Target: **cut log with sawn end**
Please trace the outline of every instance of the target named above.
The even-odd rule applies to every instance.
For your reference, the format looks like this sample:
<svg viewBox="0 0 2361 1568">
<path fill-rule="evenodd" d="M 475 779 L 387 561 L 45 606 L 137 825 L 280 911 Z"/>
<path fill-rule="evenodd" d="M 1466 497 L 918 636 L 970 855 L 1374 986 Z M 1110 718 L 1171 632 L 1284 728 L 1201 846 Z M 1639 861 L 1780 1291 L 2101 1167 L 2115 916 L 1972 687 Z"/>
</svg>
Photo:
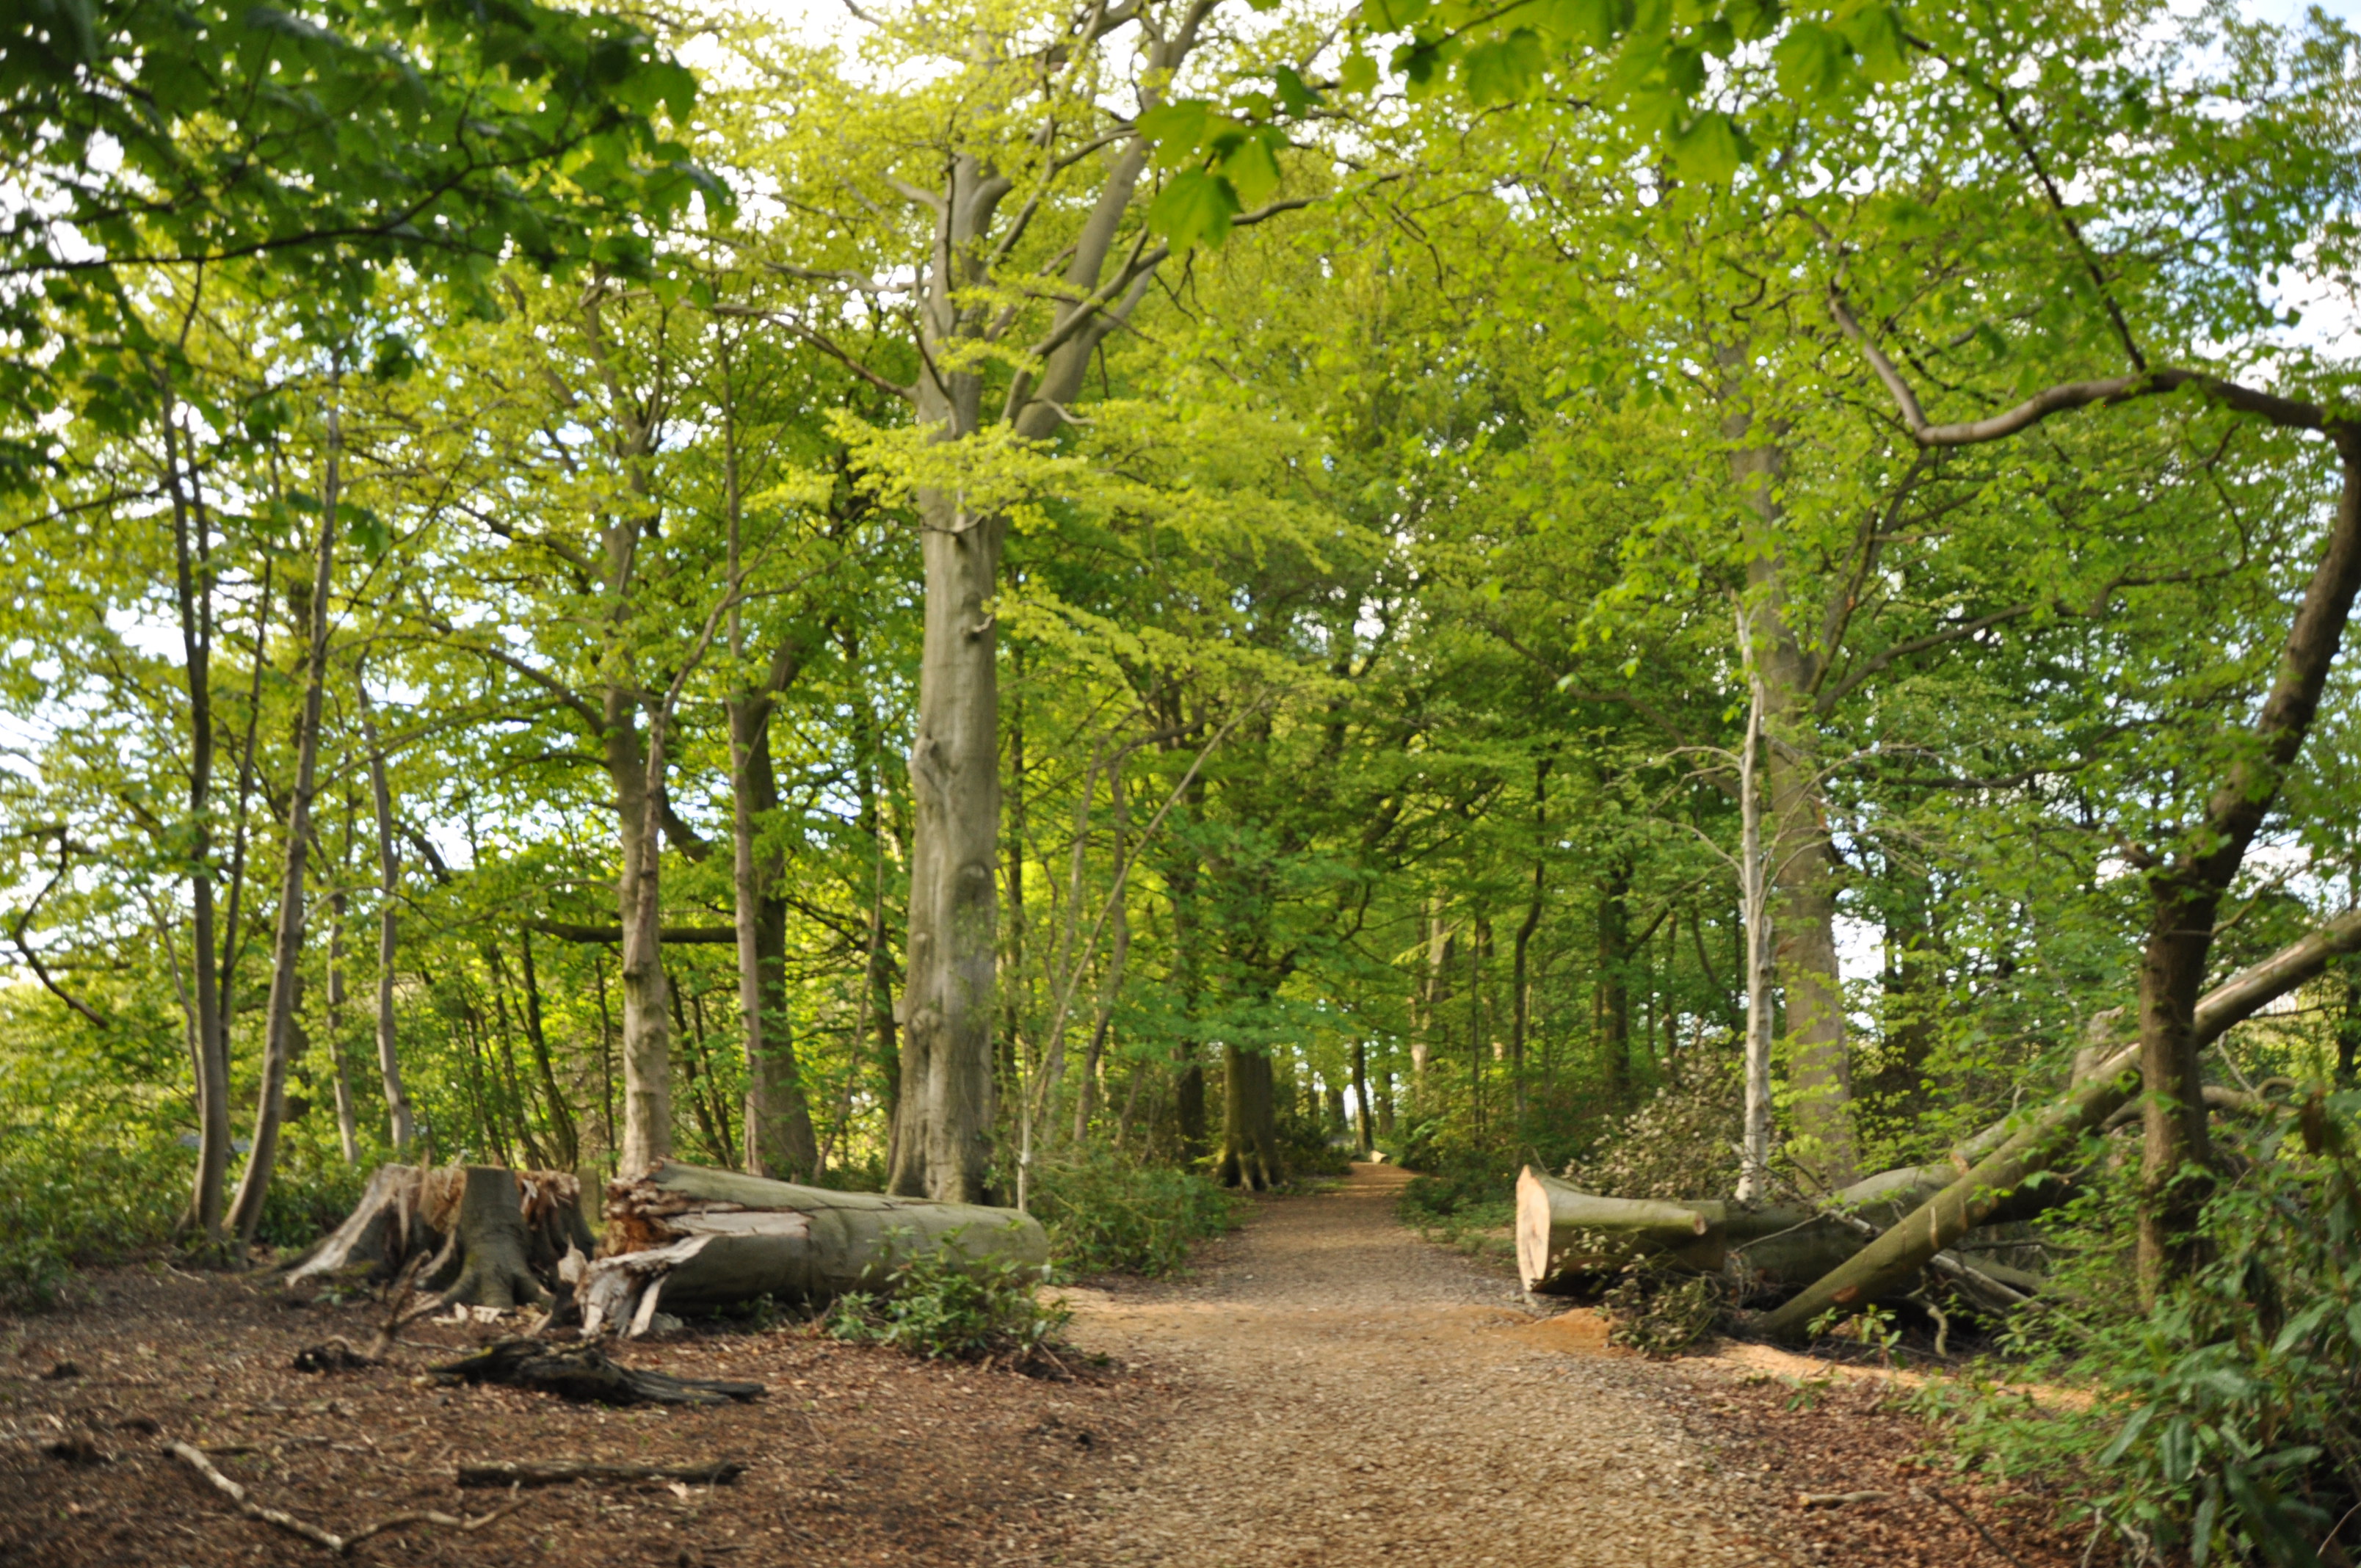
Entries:
<svg viewBox="0 0 2361 1568">
<path fill-rule="evenodd" d="M 658 1312 L 681 1313 L 770 1298 L 784 1304 L 816 1304 L 850 1292 L 889 1289 L 893 1267 L 922 1254 L 942 1250 L 977 1268 L 1003 1261 L 1037 1268 L 1049 1263 L 1048 1237 L 1038 1221 L 1018 1211 L 807 1187 L 664 1160 L 642 1176 L 614 1180 L 607 1186 L 607 1254 L 592 1261 L 580 1289 L 584 1338 L 615 1329 L 631 1337 L 645 1332 Z"/>
<path fill-rule="evenodd" d="M 1949 1167 L 1932 1166 L 1877 1173 L 1829 1196 L 1826 1209 L 1704 1199 L 1670 1201 L 1617 1199 L 1592 1194 L 1527 1167 L 1518 1179 L 1515 1231 L 1520 1274 L 1527 1290 L 1539 1294 L 1576 1294 L 1596 1288 L 1636 1261 L 1682 1273 L 1726 1275 L 1748 1293 L 1775 1293 L 1801 1288 L 1861 1253 L 1876 1233 L 1944 1186 L 1953 1174 Z M 2026 1193 L 2018 1205 L 1987 1217 L 1987 1224 L 2018 1219 L 2053 1204 L 2064 1194 L 2061 1184 Z"/>
<path fill-rule="evenodd" d="M 343 1223 L 279 1272 L 287 1287 L 351 1272 L 379 1284 L 394 1277 L 414 1259 L 428 1258 L 415 1284 L 445 1303 L 505 1309 L 548 1302 L 569 1254 L 586 1261 L 596 1243 L 579 1212 L 579 1180 L 569 1173 L 474 1166 L 432 1168 L 387 1164 L 374 1172 L 359 1203 Z"/>
</svg>

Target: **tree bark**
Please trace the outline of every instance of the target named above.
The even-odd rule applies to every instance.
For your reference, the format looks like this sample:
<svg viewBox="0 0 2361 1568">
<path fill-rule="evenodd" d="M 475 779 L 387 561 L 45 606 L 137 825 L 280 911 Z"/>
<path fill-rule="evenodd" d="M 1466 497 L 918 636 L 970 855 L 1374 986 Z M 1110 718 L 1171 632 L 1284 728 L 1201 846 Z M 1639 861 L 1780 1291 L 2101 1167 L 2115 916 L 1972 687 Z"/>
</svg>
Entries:
<svg viewBox="0 0 2361 1568">
<path fill-rule="evenodd" d="M 380 900 L 375 1013 L 375 1042 L 393 1151 L 398 1160 L 408 1154 L 415 1136 L 414 1118 L 405 1090 L 399 1055 L 395 1001 L 400 862 L 395 839 L 391 798 L 385 759 L 375 727 L 365 675 L 357 670 L 356 680 L 364 740 L 368 751 L 368 767 L 379 855 Z"/>
<path fill-rule="evenodd" d="M 1374 1131 L 1371 1095 L 1368 1083 L 1366 1039 L 1356 1037 L 1352 1047 L 1353 1088 L 1357 1109 L 1357 1150 L 1366 1160 L 1374 1151 Z"/>
<path fill-rule="evenodd" d="M 357 1108 L 343 1042 L 343 1020 L 346 996 L 344 963 L 346 898 L 341 886 L 331 896 L 332 920 L 330 937 L 326 1028 L 342 1157 L 347 1166 L 357 1168 L 359 1162 Z M 349 861 L 349 830 L 346 861 Z"/>
<path fill-rule="evenodd" d="M 1629 910 L 1631 871 L 1629 861 L 1619 857 L 1610 860 L 1601 883 L 1597 915 L 1598 1037 L 1606 1069 L 1608 1091 L 1618 1111 L 1630 1105 L 1631 1092 L 1629 969 L 1632 958 Z"/>
<path fill-rule="evenodd" d="M 803 1187 L 667 1161 L 637 1179 L 620 1179 L 608 1186 L 608 1254 L 593 1263 L 582 1288 L 586 1338 L 610 1323 L 631 1334 L 645 1332 L 656 1311 L 722 1306 L 766 1295 L 784 1302 L 818 1301 L 849 1291 L 883 1289 L 895 1265 L 938 1246 L 977 1266 L 1005 1260 L 1034 1268 L 1049 1262 L 1048 1239 L 1038 1222 L 1012 1210 Z"/>
<path fill-rule="evenodd" d="M 761 821 L 778 807 L 771 732 L 774 698 L 766 695 L 741 695 L 728 705 L 733 769 L 733 867 L 740 1013 L 747 1066 L 743 1146 L 750 1175 L 808 1178 L 816 1169 L 817 1142 L 795 1046 L 785 992 L 786 905 L 779 891 L 785 856 L 761 843 Z"/>
<path fill-rule="evenodd" d="M 307 642 L 304 694 L 297 734 L 297 773 L 289 806 L 284 864 L 268 1007 L 262 1078 L 248 1160 L 232 1203 L 229 1222 L 243 1245 L 252 1245 L 259 1227 L 271 1178 L 285 1110 L 285 1080 L 294 1044 L 306 917 L 305 874 L 313 831 L 311 818 L 329 643 L 329 609 L 338 519 L 341 450 L 337 411 L 332 400 L 328 413 L 325 472 L 309 603 L 305 606 Z"/>
<path fill-rule="evenodd" d="M 1275 1077 L 1271 1058 L 1264 1053 L 1246 1050 L 1232 1043 L 1224 1043 L 1225 1133 L 1219 1177 L 1224 1185 L 1267 1190 L 1286 1179 L 1278 1147 L 1275 1098 Z"/>
<path fill-rule="evenodd" d="M 671 1036 L 666 978 L 661 954 L 660 802 L 649 800 L 650 761 L 642 744 L 632 695 L 611 686 L 604 695 L 604 751 L 609 779 L 616 792 L 622 868 L 618 892 L 621 949 L 623 1104 L 618 1169 L 627 1175 L 647 1170 L 670 1155 L 672 1147 Z"/>
<path fill-rule="evenodd" d="M 391 1164 L 377 1169 L 351 1215 L 279 1275 L 288 1287 L 353 1271 L 379 1282 L 394 1278 L 423 1258 L 416 1286 L 439 1297 L 439 1303 L 504 1308 L 545 1302 L 567 1275 L 586 1266 L 595 1243 L 581 1217 L 579 1183 L 571 1172 L 527 1171 L 477 1166 L 429 1169 Z"/>
</svg>

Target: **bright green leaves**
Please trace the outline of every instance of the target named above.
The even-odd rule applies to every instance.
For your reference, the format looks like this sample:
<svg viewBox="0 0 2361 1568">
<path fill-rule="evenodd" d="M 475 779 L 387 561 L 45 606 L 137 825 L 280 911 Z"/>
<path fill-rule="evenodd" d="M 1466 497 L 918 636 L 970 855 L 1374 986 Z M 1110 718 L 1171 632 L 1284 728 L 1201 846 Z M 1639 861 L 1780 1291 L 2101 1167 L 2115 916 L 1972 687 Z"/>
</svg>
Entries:
<svg viewBox="0 0 2361 1568">
<path fill-rule="evenodd" d="M 1274 195 L 1284 176 L 1277 154 L 1286 142 L 1277 125 L 1250 123 L 1203 100 L 1180 100 L 1151 109 L 1137 117 L 1137 131 L 1151 144 L 1153 167 L 1174 171 L 1150 203 L 1145 218 L 1149 228 L 1178 251 L 1222 244 L 1239 213 L 1263 205 Z M 1293 92 L 1308 105 L 1315 97 L 1299 74 L 1288 71 Z M 1278 106 L 1267 101 L 1246 105 L 1248 112 L 1267 115 Z M 1290 93 L 1288 80 L 1279 83 L 1282 100 Z"/>
<path fill-rule="evenodd" d="M 1752 148 L 1733 115 L 1719 111 L 1709 111 L 1697 115 L 1667 140 L 1675 170 L 1686 179 L 1707 183 L 1724 183 L 1750 160 Z"/>
<path fill-rule="evenodd" d="M 1631 21 L 1630 7 L 1620 0 L 1543 0 L 1534 10 L 1543 27 L 1550 33 L 1578 49 L 1598 51 L 1609 49 Z"/>
<path fill-rule="evenodd" d="M 1150 203 L 1145 217 L 1150 230 L 1163 236 L 1175 251 L 1184 251 L 1200 245 L 1218 246 L 1226 238 L 1234 218 L 1241 209 L 1238 195 L 1228 181 L 1203 169 L 1187 169 L 1170 179 Z"/>
<path fill-rule="evenodd" d="M 1774 49 L 1777 80 L 1782 92 L 1794 101 L 1809 101 L 1830 95 L 1842 84 L 1851 67 L 1852 48 L 1840 32 L 1818 23 L 1806 21 L 1792 26 Z"/>
<path fill-rule="evenodd" d="M 1506 35 L 1473 46 L 1461 60 L 1459 73 L 1462 85 L 1470 102 L 1479 108 L 1522 100 L 1531 94 L 1543 74 L 1545 61 L 1539 35 L 1531 27 L 1519 27 Z"/>
<path fill-rule="evenodd" d="M 1836 24 L 1860 59 L 1862 72 L 1872 82 L 1896 81 L 1909 70 L 1908 44 L 1898 11 L 1890 5 L 1868 4 L 1839 13 Z"/>
</svg>

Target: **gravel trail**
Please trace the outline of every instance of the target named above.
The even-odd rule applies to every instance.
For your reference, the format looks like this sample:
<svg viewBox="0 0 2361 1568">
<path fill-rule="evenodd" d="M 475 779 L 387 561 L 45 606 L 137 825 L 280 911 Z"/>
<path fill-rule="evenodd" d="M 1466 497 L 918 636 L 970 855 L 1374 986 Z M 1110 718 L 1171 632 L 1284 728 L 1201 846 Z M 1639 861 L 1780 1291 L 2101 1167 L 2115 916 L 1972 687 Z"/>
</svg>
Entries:
<svg viewBox="0 0 2361 1568">
<path fill-rule="evenodd" d="M 1635 1358 L 1607 1355 L 1597 1318 L 1586 1312 L 1542 1321 L 1526 1312 L 1512 1285 L 1406 1231 L 1392 1212 L 1405 1172 L 1360 1164 L 1333 1191 L 1265 1201 L 1247 1229 L 1207 1249 L 1195 1275 L 1172 1286 L 1073 1292 L 1076 1337 L 1084 1346 L 1159 1369 L 1174 1382 L 1177 1407 L 1159 1440 L 1125 1462 L 1134 1476 L 1097 1494 L 1072 1562 L 1166 1568 L 1310 1568 L 1318 1563 L 1392 1568 L 1636 1568 L 1654 1564 L 1787 1564 L 1785 1532 L 1754 1483 L 1721 1469 L 1695 1414 L 1700 1391 L 1681 1376 Z"/>
</svg>

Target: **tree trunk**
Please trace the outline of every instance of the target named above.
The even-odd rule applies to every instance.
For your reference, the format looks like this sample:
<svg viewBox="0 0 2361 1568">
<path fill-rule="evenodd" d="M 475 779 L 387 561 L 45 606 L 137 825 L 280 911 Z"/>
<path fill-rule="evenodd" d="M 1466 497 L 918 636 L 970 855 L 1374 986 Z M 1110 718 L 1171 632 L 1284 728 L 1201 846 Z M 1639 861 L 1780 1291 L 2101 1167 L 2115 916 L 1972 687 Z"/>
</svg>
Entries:
<svg viewBox="0 0 2361 1568">
<path fill-rule="evenodd" d="M 729 704 L 733 779 L 733 864 L 740 1013 L 747 1066 L 743 1146 L 750 1175 L 808 1178 L 816 1169 L 817 1142 L 794 1042 L 785 993 L 786 904 L 777 892 L 785 857 L 760 842 L 761 820 L 778 807 L 771 735 L 772 698 L 742 696 Z"/>
<path fill-rule="evenodd" d="M 399 1058 L 395 995 L 400 866 L 385 757 L 377 734 L 365 677 L 357 670 L 356 680 L 364 739 L 367 745 L 379 868 L 380 904 L 375 1015 L 375 1041 L 393 1150 L 398 1159 L 409 1153 L 415 1135 L 414 1119 L 406 1093 Z"/>
<path fill-rule="evenodd" d="M 191 1202 L 181 1228 L 214 1243 L 221 1240 L 225 1176 L 231 1151 L 227 1050 L 218 981 L 210 795 L 214 752 L 210 662 L 213 636 L 213 582 L 209 525 L 193 466 L 182 464 L 178 407 L 168 381 L 163 381 L 164 477 L 173 520 L 176 605 L 191 714 L 191 752 L 188 795 L 190 885 L 192 904 L 194 1031 L 192 1042 L 200 1140 Z"/>
<path fill-rule="evenodd" d="M 1111 928 L 1109 962 L 1078 1090 L 1072 1135 L 1078 1147 L 1087 1136 L 1094 1093 L 1098 1087 L 1114 1014 L 1124 981 L 1129 949 L 1128 903 L 1125 889 L 1118 884 L 1109 896 L 1115 901 L 1108 914 Z M 1119 876 L 1127 870 L 1127 793 L 1119 756 L 1108 768 L 1113 828 L 1113 863 Z"/>
<path fill-rule="evenodd" d="M 1038 1221 L 1012 1210 L 803 1187 L 666 1161 L 637 1179 L 619 1179 L 608 1188 L 609 1254 L 592 1264 L 582 1289 L 585 1338 L 611 1322 L 631 1335 L 644 1332 L 657 1311 L 721 1306 L 765 1296 L 789 1303 L 820 1301 L 848 1291 L 884 1289 L 892 1267 L 920 1252 L 941 1247 L 977 1266 L 1006 1260 L 1032 1269 L 1049 1262 L 1048 1238 Z"/>
<path fill-rule="evenodd" d="M 621 943 L 623 1102 L 618 1169 L 626 1176 L 644 1171 L 669 1156 L 672 1148 L 671 1037 L 666 980 L 661 957 L 661 842 L 655 815 L 660 803 L 648 799 L 649 760 L 642 747 L 631 693 L 610 687 L 604 696 L 605 760 L 616 795 L 622 871 L 618 891 Z"/>
<path fill-rule="evenodd" d="M 548 1111 L 549 1129 L 555 1140 L 555 1163 L 566 1169 L 576 1169 L 580 1158 L 580 1140 L 576 1118 L 557 1080 L 544 1026 L 543 1002 L 533 949 L 531 927 L 520 929 L 521 959 L 524 995 L 526 1034 Z"/>
<path fill-rule="evenodd" d="M 357 1168 L 359 1160 L 357 1110 L 351 1080 L 344 1047 L 343 1025 L 346 997 L 344 962 L 346 898 L 341 887 L 331 897 L 332 917 L 329 959 L 326 1029 L 342 1157 L 346 1166 Z M 346 862 L 349 859 L 349 836 L 347 832 Z"/>
<path fill-rule="evenodd" d="M 1759 773 L 1763 740 L 1763 703 L 1761 683 L 1754 675 L 1749 660 L 1750 705 L 1739 770 L 1741 821 L 1741 924 L 1745 944 L 1746 1016 L 1741 1166 L 1737 1195 L 1741 1201 L 1759 1201 L 1767 1194 L 1773 1132 L 1772 1072 L 1773 1033 L 1772 950 L 1767 921 L 1769 905 L 1768 867 L 1762 832 L 1762 787 Z"/>
<path fill-rule="evenodd" d="M 1366 1039 L 1356 1037 L 1352 1047 L 1353 1089 L 1357 1111 L 1357 1137 L 1358 1151 L 1365 1160 L 1374 1152 L 1374 1131 L 1371 1098 L 1367 1075 Z"/>
<path fill-rule="evenodd" d="M 306 919 L 305 873 L 313 830 L 311 821 L 329 641 L 329 605 L 338 521 L 340 444 L 336 411 L 332 401 L 328 414 L 326 466 L 309 602 L 304 608 L 308 645 L 304 694 L 297 735 L 297 774 L 289 806 L 284 865 L 267 1015 L 263 1071 L 248 1160 L 232 1203 L 229 1222 L 243 1245 L 252 1245 L 258 1230 L 273 1171 L 285 1106 L 285 1078 L 293 1049 Z"/>
<path fill-rule="evenodd" d="M 995 620 L 988 608 L 995 591 L 1002 527 L 999 518 L 971 516 L 954 494 L 930 490 L 920 495 L 926 601 L 917 730 L 908 765 L 915 810 L 904 1000 L 900 1102 L 890 1192 L 954 1202 L 977 1202 L 985 1198 L 994 1101 L 992 1032 L 995 1009 L 996 866 L 1000 835 Z M 981 389 L 963 389 L 971 405 L 961 409 L 938 395 L 920 418 L 961 433 L 974 428 L 972 400 Z"/>
<path fill-rule="evenodd" d="M 1274 1071 L 1269 1056 L 1224 1044 L 1225 1115 L 1223 1156 L 1219 1173 L 1222 1184 L 1267 1190 L 1285 1179 L 1277 1138 Z"/>
<path fill-rule="evenodd" d="M 1789 1085 L 1795 1098 L 1789 1157 L 1822 1190 L 1833 1190 L 1855 1179 L 1858 1156 L 1851 1119 L 1842 983 L 1836 953 L 1834 857 L 1817 761 L 1818 740 L 1810 659 L 1789 623 L 1784 553 L 1776 533 L 1784 513 L 1776 490 L 1786 468 L 1782 431 L 1776 420 L 1760 420 L 1743 393 L 1730 397 L 1723 422 L 1730 470 L 1748 519 L 1748 646 L 1763 693 L 1771 823 L 1771 879 L 1782 895 L 1773 917 L 1778 977 L 1784 993 Z M 1742 364 L 1742 351 L 1724 356 L 1726 364 Z"/>
<path fill-rule="evenodd" d="M 1632 958 L 1629 913 L 1631 870 L 1628 861 L 1619 857 L 1610 861 L 1601 884 L 1597 916 L 1598 1032 L 1612 1105 L 1620 1112 L 1630 1104 L 1631 1092 L 1629 969 Z"/>
</svg>

